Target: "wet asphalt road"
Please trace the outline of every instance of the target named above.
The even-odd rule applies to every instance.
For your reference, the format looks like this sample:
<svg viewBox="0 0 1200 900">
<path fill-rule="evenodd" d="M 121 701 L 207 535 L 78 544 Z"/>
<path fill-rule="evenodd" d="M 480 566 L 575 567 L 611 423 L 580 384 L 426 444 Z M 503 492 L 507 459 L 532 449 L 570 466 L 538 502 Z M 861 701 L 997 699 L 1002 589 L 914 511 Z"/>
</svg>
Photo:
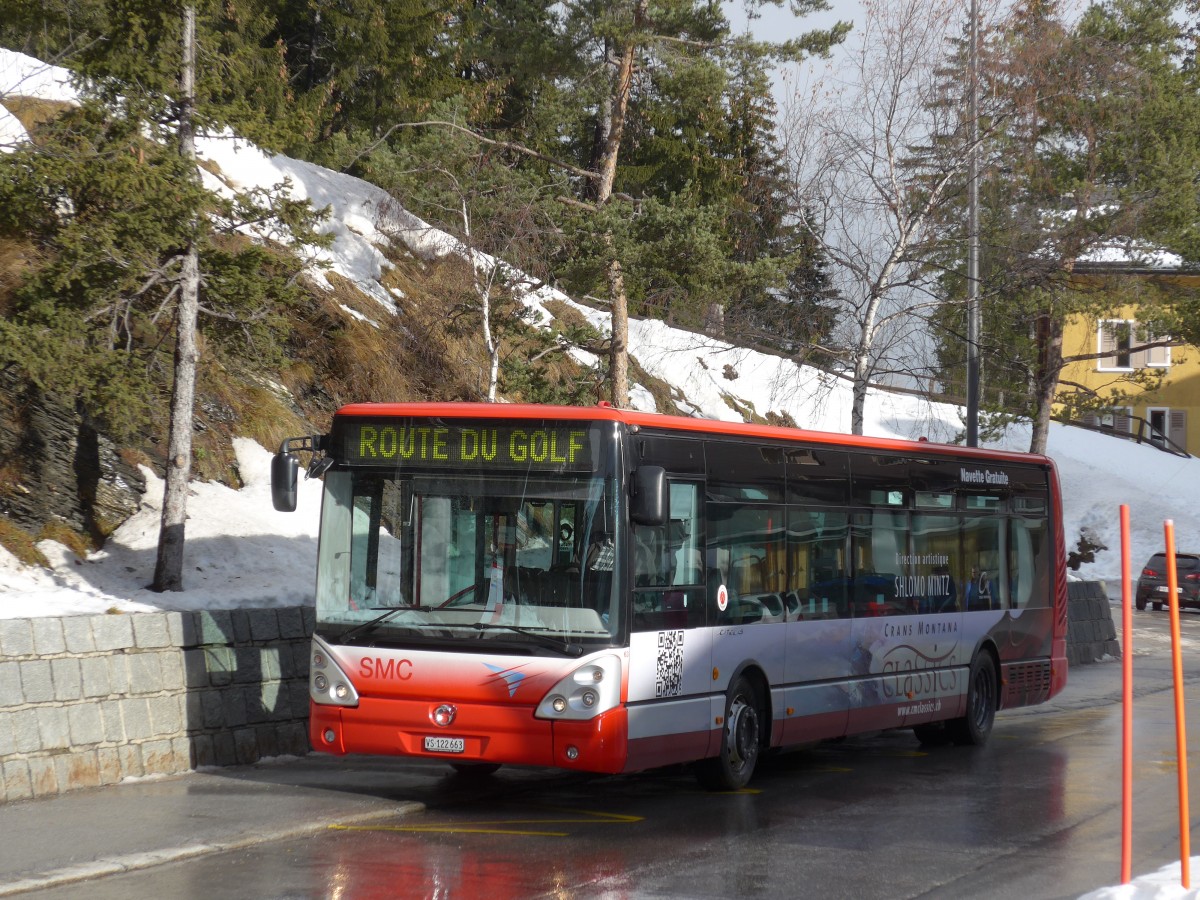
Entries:
<svg viewBox="0 0 1200 900">
<path fill-rule="evenodd" d="M 441 766 L 372 759 L 333 760 L 316 756 L 254 774 L 286 789 L 315 785 L 421 802 L 425 812 L 317 830 L 307 838 L 267 843 L 24 895 L 42 898 L 219 897 L 304 898 L 798 898 L 1072 898 L 1120 880 L 1120 663 L 1106 662 L 1074 669 L 1068 691 L 1046 707 L 1002 713 L 987 747 L 922 749 L 909 732 L 892 732 L 837 742 L 767 760 L 746 792 L 705 793 L 682 768 L 626 777 L 586 777 L 534 770 L 504 770 L 485 782 L 463 781 Z M 1135 613 L 1135 733 L 1134 874 L 1151 872 L 1179 857 L 1174 711 L 1166 613 Z M 1183 614 L 1185 672 L 1190 695 L 1200 696 L 1200 615 Z M 1200 699 L 1188 703 L 1194 718 Z"/>
</svg>

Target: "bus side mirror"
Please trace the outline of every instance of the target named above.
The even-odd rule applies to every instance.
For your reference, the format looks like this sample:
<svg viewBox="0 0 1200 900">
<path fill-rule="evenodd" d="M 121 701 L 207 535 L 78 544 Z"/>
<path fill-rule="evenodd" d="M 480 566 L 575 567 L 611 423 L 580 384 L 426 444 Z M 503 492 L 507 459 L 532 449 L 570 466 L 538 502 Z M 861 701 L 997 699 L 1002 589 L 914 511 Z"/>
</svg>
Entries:
<svg viewBox="0 0 1200 900">
<path fill-rule="evenodd" d="M 643 465 L 634 471 L 632 484 L 631 517 L 636 524 L 647 526 L 661 526 L 667 522 L 669 506 L 669 489 L 665 471 L 662 466 L 649 466 Z"/>
<path fill-rule="evenodd" d="M 293 454 L 283 449 L 272 458 L 271 471 L 271 490 L 274 509 L 283 512 L 294 512 L 297 506 L 297 490 L 299 459 Z"/>
</svg>

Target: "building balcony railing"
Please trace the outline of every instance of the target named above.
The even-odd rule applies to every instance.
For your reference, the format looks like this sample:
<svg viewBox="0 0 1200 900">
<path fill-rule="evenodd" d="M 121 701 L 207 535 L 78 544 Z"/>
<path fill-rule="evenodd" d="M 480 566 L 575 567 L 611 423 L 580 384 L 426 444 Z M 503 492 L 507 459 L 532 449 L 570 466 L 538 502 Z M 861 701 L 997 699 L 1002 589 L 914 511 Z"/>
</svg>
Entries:
<svg viewBox="0 0 1200 900">
<path fill-rule="evenodd" d="M 1061 423 L 1141 444 L 1146 444 L 1173 455 L 1187 458 L 1191 456 L 1185 449 L 1169 439 L 1143 418 L 1130 415 L 1121 415 L 1119 424 L 1129 426 L 1122 429 L 1115 424 L 1096 424 L 1061 416 L 1055 419 Z"/>
</svg>

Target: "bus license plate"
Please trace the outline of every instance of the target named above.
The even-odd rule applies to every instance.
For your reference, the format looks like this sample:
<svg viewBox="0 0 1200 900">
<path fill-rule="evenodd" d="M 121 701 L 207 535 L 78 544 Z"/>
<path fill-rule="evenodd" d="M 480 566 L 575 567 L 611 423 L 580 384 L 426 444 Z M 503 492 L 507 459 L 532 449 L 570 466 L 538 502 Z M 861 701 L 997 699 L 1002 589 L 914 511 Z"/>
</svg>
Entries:
<svg viewBox="0 0 1200 900">
<path fill-rule="evenodd" d="M 465 746 L 465 742 L 464 738 L 458 737 L 436 737 L 428 736 L 424 738 L 424 750 L 428 752 L 447 753 L 460 753 L 464 752 Z"/>
</svg>

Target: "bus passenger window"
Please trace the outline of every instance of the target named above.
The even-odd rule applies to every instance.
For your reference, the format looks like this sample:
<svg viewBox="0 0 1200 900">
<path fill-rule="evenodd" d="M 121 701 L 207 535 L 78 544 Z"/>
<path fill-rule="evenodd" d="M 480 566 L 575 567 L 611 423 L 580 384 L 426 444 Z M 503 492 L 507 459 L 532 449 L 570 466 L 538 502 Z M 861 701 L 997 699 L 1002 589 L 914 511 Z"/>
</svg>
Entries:
<svg viewBox="0 0 1200 900">
<path fill-rule="evenodd" d="M 909 574 L 912 570 L 908 541 L 907 514 L 881 509 L 854 515 L 851 536 L 852 557 L 854 566 L 851 597 L 853 617 L 872 617 L 919 613 L 919 582 Z"/>
<path fill-rule="evenodd" d="M 1048 558 L 1049 537 L 1046 519 L 1012 519 L 1011 524 L 1011 539 L 1009 545 L 1009 582 L 1011 587 L 1010 604 L 1012 608 L 1047 607 L 1051 605 L 1053 586 L 1048 582 L 1050 569 Z"/>
<path fill-rule="evenodd" d="M 709 503 L 711 529 L 707 562 L 710 612 L 718 623 L 749 624 L 783 621 L 785 614 L 784 590 L 786 572 L 784 514 L 782 508 Z"/>
<path fill-rule="evenodd" d="M 923 614 L 955 612 L 959 610 L 961 599 L 959 582 L 954 573 L 958 560 L 958 520 L 954 516 L 917 514 L 913 516 L 912 534 L 913 554 L 903 573 L 902 588 L 911 588 L 918 605 L 918 612 Z"/>
<path fill-rule="evenodd" d="M 788 521 L 788 540 L 789 574 L 784 597 L 788 619 L 827 619 L 848 617 L 847 589 L 849 583 L 846 550 L 848 527 L 847 517 L 845 513 L 791 509 Z"/>
<path fill-rule="evenodd" d="M 964 558 L 961 570 L 964 606 L 965 611 L 990 610 L 1004 608 L 1007 604 L 1008 589 L 1001 576 L 1001 531 L 1005 520 L 998 518 L 969 518 L 962 521 L 963 554 Z"/>
</svg>

